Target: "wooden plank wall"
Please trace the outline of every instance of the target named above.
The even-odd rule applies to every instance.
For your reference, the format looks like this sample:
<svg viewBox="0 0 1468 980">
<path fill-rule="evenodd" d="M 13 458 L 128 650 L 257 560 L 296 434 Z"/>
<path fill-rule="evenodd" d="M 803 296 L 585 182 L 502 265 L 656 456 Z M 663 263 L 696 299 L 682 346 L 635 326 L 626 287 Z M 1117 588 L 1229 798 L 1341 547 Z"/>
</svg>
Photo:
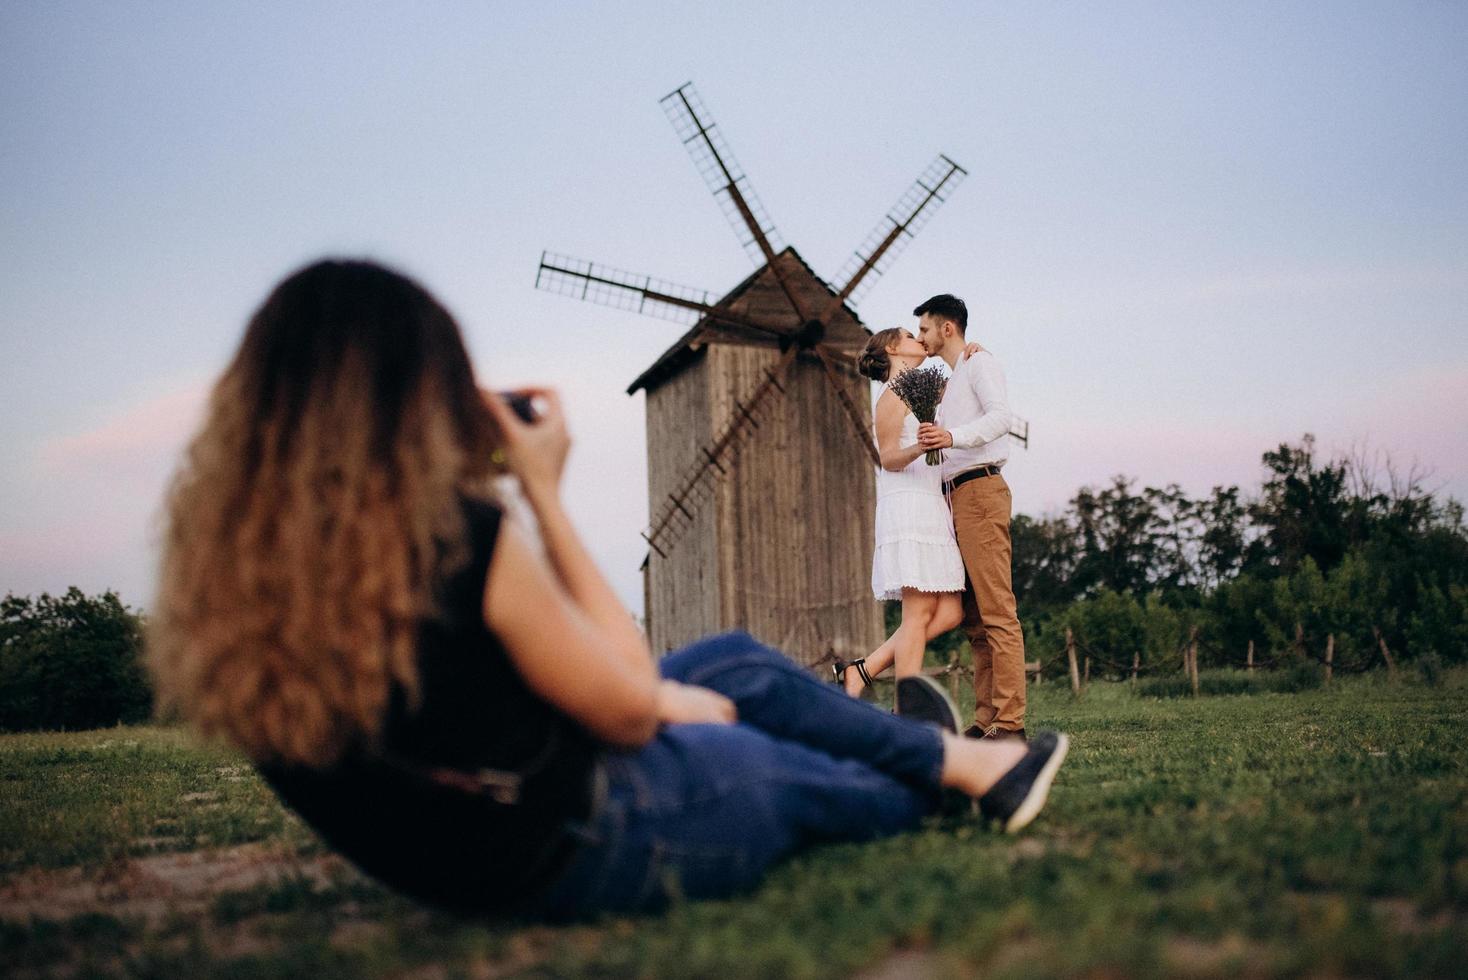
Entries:
<svg viewBox="0 0 1468 980">
<path fill-rule="evenodd" d="M 870 592 L 875 496 L 873 468 L 815 356 L 806 354 L 791 367 L 786 394 L 765 414 L 730 475 L 716 479 L 714 497 L 695 510 L 696 519 L 664 557 L 650 554 L 645 590 L 649 637 L 655 652 L 664 652 L 720 630 L 741 628 L 808 665 L 827 659 L 831 652 L 848 659 L 868 653 L 885 639 L 881 611 Z M 721 331 L 711 335 L 702 357 L 647 393 L 650 512 L 655 514 L 707 445 L 780 357 L 776 345 L 750 334 Z M 789 314 L 789 304 L 770 271 L 766 269 L 733 305 L 736 310 L 771 317 Z M 789 250 L 777 259 L 810 311 L 821 310 L 832 296 Z M 844 310 L 833 323 L 830 336 L 850 348 L 867 334 Z M 869 419 L 871 399 L 869 382 L 843 368 L 849 395 Z"/>
<path fill-rule="evenodd" d="M 742 627 L 806 665 L 819 662 L 832 651 L 847 658 L 866 654 L 884 639 L 880 610 L 870 591 L 875 495 L 873 470 L 817 360 L 803 355 L 787 374 L 786 393 L 765 419 L 732 478 L 719 482 L 717 533 L 720 539 L 721 625 Z M 708 360 L 714 417 L 732 408 L 732 399 L 754 388 L 779 355 L 770 347 L 711 345 Z M 854 376 L 848 389 L 859 406 L 871 404 L 868 383 Z"/>
<path fill-rule="evenodd" d="M 720 628 L 720 578 L 715 539 L 715 507 L 707 505 L 695 510 L 695 522 L 668 551 L 667 559 L 651 552 L 645 582 L 645 612 L 649 641 L 655 654 L 661 654 L 684 645 Z M 650 521 L 705 444 L 713 438 L 707 393 L 707 357 L 702 357 L 664 383 L 647 392 L 646 411 Z"/>
</svg>

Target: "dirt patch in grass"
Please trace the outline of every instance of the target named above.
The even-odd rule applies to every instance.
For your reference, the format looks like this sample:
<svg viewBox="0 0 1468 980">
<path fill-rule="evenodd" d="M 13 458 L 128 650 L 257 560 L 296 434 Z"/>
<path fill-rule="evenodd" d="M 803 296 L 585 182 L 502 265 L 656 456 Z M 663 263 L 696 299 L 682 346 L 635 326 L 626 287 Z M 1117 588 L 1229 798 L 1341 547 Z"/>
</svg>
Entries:
<svg viewBox="0 0 1468 980">
<path fill-rule="evenodd" d="M 162 854 L 116 861 L 97 869 L 27 870 L 9 877 L 0 886 L 0 920 L 21 923 L 36 919 L 65 919 L 93 912 L 157 923 L 170 915 L 198 913 L 208 908 L 219 895 L 273 884 L 289 879 L 304 880 L 319 888 L 356 874 L 342 858 L 329 854 L 303 855 L 271 845 L 251 844 L 205 851 Z"/>
<path fill-rule="evenodd" d="M 1266 949 L 1256 944 L 1251 944 L 1241 935 L 1231 934 L 1218 941 L 1212 942 L 1180 936 L 1168 940 L 1164 947 L 1165 962 L 1168 973 L 1177 976 L 1264 976 L 1271 972 L 1271 961 Z"/>
<path fill-rule="evenodd" d="M 903 950 L 895 953 L 879 964 L 856 975 L 854 980 L 929 980 L 946 975 L 952 964 L 943 958 L 926 951 L 916 950 Z"/>
<path fill-rule="evenodd" d="M 1405 898 L 1384 898 L 1375 900 L 1371 904 L 1372 911 L 1394 932 L 1415 936 L 1428 934 L 1452 928 L 1462 931 L 1464 935 L 1468 935 L 1468 912 L 1460 911 L 1456 914 L 1446 908 L 1430 913 L 1423 912 L 1415 901 Z"/>
</svg>

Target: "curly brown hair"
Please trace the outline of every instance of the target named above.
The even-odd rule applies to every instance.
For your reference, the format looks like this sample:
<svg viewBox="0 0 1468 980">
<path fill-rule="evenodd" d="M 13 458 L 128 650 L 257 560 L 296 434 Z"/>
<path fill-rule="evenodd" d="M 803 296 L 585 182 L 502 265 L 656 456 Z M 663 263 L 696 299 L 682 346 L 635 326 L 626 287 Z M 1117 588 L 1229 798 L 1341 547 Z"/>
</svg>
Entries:
<svg viewBox="0 0 1468 980">
<path fill-rule="evenodd" d="M 891 370 L 890 356 L 887 352 L 888 347 L 898 343 L 903 335 L 903 328 L 893 327 L 876 332 L 869 339 L 859 358 L 858 369 L 862 375 L 874 381 L 881 382 L 887 381 Z"/>
<path fill-rule="evenodd" d="M 190 445 L 168 495 L 160 580 L 147 651 L 162 711 L 177 713 L 210 736 L 222 736 L 255 760 L 322 766 L 376 741 L 395 686 L 417 703 L 417 628 L 435 610 L 434 584 L 467 559 L 459 495 L 485 492 L 495 436 L 456 323 L 438 302 L 408 278 L 366 261 L 324 261 L 300 270 L 278 285 L 249 322 L 239 350 L 213 390 L 204 424 Z"/>
</svg>

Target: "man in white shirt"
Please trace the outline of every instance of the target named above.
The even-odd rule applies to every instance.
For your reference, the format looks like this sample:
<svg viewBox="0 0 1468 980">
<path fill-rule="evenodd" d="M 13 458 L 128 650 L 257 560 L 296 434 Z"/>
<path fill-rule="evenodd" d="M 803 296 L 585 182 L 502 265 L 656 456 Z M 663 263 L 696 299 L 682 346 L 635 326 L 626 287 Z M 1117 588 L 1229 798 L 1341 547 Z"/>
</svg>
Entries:
<svg viewBox="0 0 1468 980">
<path fill-rule="evenodd" d="M 975 723 L 964 733 L 972 737 L 1023 738 L 1026 692 L 1024 640 L 1012 587 L 1010 526 L 1011 493 L 1000 471 L 1008 457 L 1011 416 L 1004 373 L 996 358 L 984 349 L 965 357 L 967 314 L 965 302 L 949 293 L 932 297 L 913 311 L 919 318 L 919 337 L 930 356 L 941 356 L 953 371 L 942 402 L 942 425 L 923 423 L 917 436 L 924 449 L 945 449 L 943 467 L 959 547 L 970 587 L 964 591 L 964 624 L 974 653 Z"/>
</svg>

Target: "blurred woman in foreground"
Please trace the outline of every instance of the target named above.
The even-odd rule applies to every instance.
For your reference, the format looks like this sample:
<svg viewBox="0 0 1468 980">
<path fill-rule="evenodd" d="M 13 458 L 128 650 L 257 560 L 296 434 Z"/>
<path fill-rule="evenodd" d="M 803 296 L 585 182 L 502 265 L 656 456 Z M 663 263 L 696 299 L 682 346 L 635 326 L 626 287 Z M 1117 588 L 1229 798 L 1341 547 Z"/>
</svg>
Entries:
<svg viewBox="0 0 1468 980">
<path fill-rule="evenodd" d="M 247 753 L 283 800 L 365 871 L 424 901 L 468 912 L 562 917 L 655 909 L 672 895 L 713 898 L 753 886 L 773 862 L 813 842 L 869 839 L 910 829 L 939 807 L 945 787 L 973 798 L 986 816 L 1012 832 L 1035 817 L 1067 749 L 1064 735 L 1038 739 L 1028 747 L 972 741 L 853 701 L 741 632 L 712 637 L 653 662 L 644 638 L 590 559 L 558 499 L 569 442 L 558 399 L 551 390 L 532 391 L 541 414 L 531 424 L 478 388 L 455 321 L 421 286 L 371 263 L 327 260 L 281 282 L 250 322 L 173 486 L 150 656 L 162 704 Z M 544 555 L 504 513 L 487 487 L 505 471 L 516 478 L 538 522 Z"/>
</svg>

